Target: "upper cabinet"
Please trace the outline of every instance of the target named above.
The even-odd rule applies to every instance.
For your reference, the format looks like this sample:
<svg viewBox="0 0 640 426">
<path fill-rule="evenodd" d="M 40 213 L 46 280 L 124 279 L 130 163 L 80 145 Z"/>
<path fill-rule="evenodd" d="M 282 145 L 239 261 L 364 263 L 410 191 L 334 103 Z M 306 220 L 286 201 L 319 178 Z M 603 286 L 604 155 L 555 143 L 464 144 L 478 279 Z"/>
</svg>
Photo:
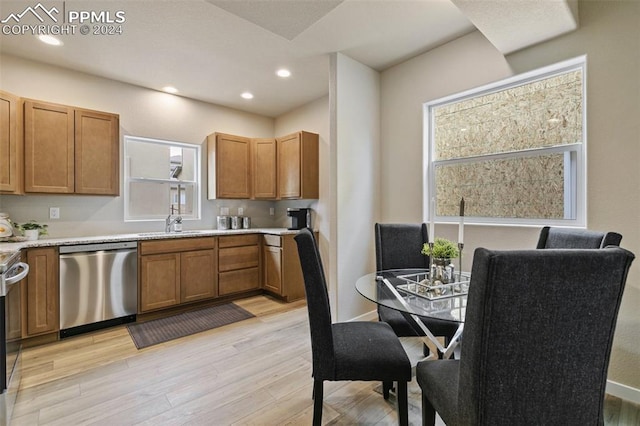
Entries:
<svg viewBox="0 0 640 426">
<path fill-rule="evenodd" d="M 252 139 L 252 152 L 253 198 L 258 199 L 277 199 L 277 147 L 275 139 Z"/>
<path fill-rule="evenodd" d="M 25 100 L 24 107 L 25 192 L 109 195 L 119 195 L 119 115 L 80 109 L 67 106 L 31 100 Z"/>
<path fill-rule="evenodd" d="M 209 170 L 208 199 L 223 198 L 230 198 L 247 199 L 251 198 L 251 140 L 247 138 L 219 133 L 208 135 L 208 160 Z"/>
<path fill-rule="evenodd" d="M 318 142 L 319 138 L 317 134 L 302 131 L 284 137 L 275 139 L 249 138 L 218 133 L 208 136 L 208 198 L 271 199 L 298 199 L 305 198 L 314 199 L 319 197 L 319 186 L 318 179 L 319 167 Z"/>
<path fill-rule="evenodd" d="M 75 109 L 75 192 L 83 194 L 112 195 L 119 195 L 119 115 L 80 109 Z"/>
<path fill-rule="evenodd" d="M 23 143 L 22 120 L 22 100 L 18 97 L 12 94 L 6 92 L 0 91 L 0 193 L 4 193 L 19 194 L 23 193 L 23 186 L 22 182 L 23 176 L 22 170 L 23 164 Z"/>
<path fill-rule="evenodd" d="M 319 199 L 319 139 L 317 134 L 302 131 L 277 139 L 278 159 L 278 194 L 280 199 Z"/>
</svg>

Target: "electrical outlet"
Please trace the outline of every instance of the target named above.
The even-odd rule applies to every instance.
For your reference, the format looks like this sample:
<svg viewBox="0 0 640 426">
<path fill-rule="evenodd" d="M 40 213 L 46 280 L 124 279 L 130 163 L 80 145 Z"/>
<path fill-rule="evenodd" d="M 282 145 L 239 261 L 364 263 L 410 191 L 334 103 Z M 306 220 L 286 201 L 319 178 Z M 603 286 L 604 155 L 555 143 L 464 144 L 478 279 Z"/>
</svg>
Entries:
<svg viewBox="0 0 640 426">
<path fill-rule="evenodd" d="M 275 214 L 275 208 L 271 207 L 273 208 L 270 208 L 269 212 L 270 216 L 274 216 Z"/>
<path fill-rule="evenodd" d="M 221 207 L 220 210 L 220 215 L 225 216 L 229 215 L 229 208 L 227 207 Z"/>
<path fill-rule="evenodd" d="M 59 219 L 60 217 L 60 208 L 56 207 L 51 207 L 49 210 L 49 218 L 52 219 Z"/>
<path fill-rule="evenodd" d="M 243 216 L 244 210 L 242 207 L 239 207 L 238 210 L 238 216 Z"/>
</svg>

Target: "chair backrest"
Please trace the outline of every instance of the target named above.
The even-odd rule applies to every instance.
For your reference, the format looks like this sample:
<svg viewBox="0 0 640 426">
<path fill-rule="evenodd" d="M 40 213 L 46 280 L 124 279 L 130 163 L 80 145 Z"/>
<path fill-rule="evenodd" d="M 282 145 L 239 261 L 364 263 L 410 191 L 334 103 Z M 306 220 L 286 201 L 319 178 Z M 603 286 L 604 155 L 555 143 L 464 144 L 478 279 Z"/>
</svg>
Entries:
<svg viewBox="0 0 640 426">
<path fill-rule="evenodd" d="M 574 229 L 552 228 L 547 226 L 542 228 L 537 245 L 537 249 L 554 248 L 569 248 L 590 249 L 603 248 L 611 245 L 615 246 L 619 246 L 623 236 L 615 232 L 609 232 L 605 233 L 594 231 L 579 229 Z"/>
<path fill-rule="evenodd" d="M 325 275 L 317 243 L 313 234 L 308 228 L 303 228 L 294 238 L 296 242 L 302 270 L 306 295 L 311 337 L 313 366 L 313 376 L 325 378 L 332 377 L 335 370 L 335 361 L 330 307 Z"/>
<path fill-rule="evenodd" d="M 421 250 L 424 243 L 428 241 L 428 234 L 426 224 L 385 224 L 375 223 L 376 269 L 379 270 L 411 268 L 429 268 L 429 257 L 421 254 Z"/>
<path fill-rule="evenodd" d="M 602 424 L 604 394 L 614 329 L 628 271 L 634 255 L 618 246 L 602 249 L 562 249 L 507 251 L 492 251 L 481 248 L 475 250 L 467 307 L 460 366 L 458 403 L 462 414 L 471 425 L 541 424 L 583 425 Z"/>
</svg>

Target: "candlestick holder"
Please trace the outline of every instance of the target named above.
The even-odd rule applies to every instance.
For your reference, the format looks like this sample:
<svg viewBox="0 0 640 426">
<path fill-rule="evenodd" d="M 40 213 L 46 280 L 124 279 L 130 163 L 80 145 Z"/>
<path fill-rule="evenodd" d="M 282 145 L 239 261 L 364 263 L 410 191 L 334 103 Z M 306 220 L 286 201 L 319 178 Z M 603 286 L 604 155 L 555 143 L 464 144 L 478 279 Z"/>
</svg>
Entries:
<svg viewBox="0 0 640 426">
<path fill-rule="evenodd" d="M 458 272 L 461 279 L 462 276 L 462 256 L 463 252 L 464 244 L 459 242 L 458 244 L 459 254 L 459 267 Z"/>
<path fill-rule="evenodd" d="M 428 243 L 430 256 L 429 257 L 430 262 L 429 269 L 429 282 L 431 286 L 435 285 L 435 272 L 436 268 L 434 260 L 433 252 L 434 248 L 434 243 L 433 241 Z"/>
</svg>

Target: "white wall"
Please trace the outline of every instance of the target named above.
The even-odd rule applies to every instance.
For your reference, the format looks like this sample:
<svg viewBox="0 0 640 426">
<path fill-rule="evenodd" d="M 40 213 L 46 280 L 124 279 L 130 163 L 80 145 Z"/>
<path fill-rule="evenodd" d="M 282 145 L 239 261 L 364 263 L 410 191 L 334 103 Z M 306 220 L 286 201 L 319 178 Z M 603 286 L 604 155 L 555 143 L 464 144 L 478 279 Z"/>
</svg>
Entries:
<svg viewBox="0 0 640 426">
<path fill-rule="evenodd" d="M 252 137 L 273 137 L 275 121 L 270 118 L 188 99 L 44 64 L 5 55 L 1 57 L 0 89 L 24 97 L 120 114 L 121 152 L 122 159 L 122 139 L 124 135 L 131 135 L 203 145 L 202 178 L 206 181 L 206 136 L 216 131 Z M 7 211 L 16 222 L 32 220 L 49 223 L 49 234 L 54 237 L 162 230 L 164 225 L 158 222 L 123 223 L 123 208 L 122 171 L 121 167 L 121 197 L 99 196 L 31 195 L 20 196 L 0 195 L 0 211 Z M 214 228 L 219 206 L 231 207 L 231 214 L 236 214 L 238 207 L 245 207 L 245 215 L 252 216 L 252 226 L 273 226 L 275 217 L 269 216 L 269 207 L 274 207 L 274 202 L 237 200 L 206 201 L 206 185 L 202 193 L 202 221 L 185 221 L 184 229 Z M 49 207 L 60 207 L 61 219 L 53 221 L 48 218 Z"/>
<path fill-rule="evenodd" d="M 331 281 L 330 288 L 336 291 L 334 313 L 338 321 L 351 319 L 371 310 L 371 304 L 355 291 L 355 282 L 360 276 L 375 270 L 374 255 L 374 225 L 379 216 L 380 160 L 380 73 L 339 53 L 332 54 L 330 79 L 332 122 L 331 158 L 335 160 L 334 169 L 335 177 L 330 195 L 335 207 L 335 223 L 331 223 L 330 247 L 332 256 Z"/>
<path fill-rule="evenodd" d="M 614 230 L 623 234 L 622 246 L 640 255 L 640 230 L 637 213 L 640 209 L 640 170 L 637 166 L 640 155 L 640 28 L 640 2 L 582 1 L 580 5 L 580 29 L 555 39 L 515 53 L 505 58 L 477 31 L 383 72 L 381 81 L 382 103 L 382 221 L 420 221 L 422 217 L 422 104 L 434 99 L 587 53 L 587 72 L 588 228 L 596 230 Z M 637 338 L 640 327 L 640 312 L 637 308 L 640 297 L 638 274 L 640 263 L 636 261 L 629 276 L 618 321 L 609 371 L 609 379 L 640 390 L 640 342 Z M 463 264 L 470 268 L 473 250 L 480 246 L 499 249 L 526 248 L 534 247 L 539 233 L 539 227 L 499 227 L 466 225 L 465 230 L 465 258 Z M 455 239 L 456 226 L 437 225 L 436 234 Z"/>
</svg>

